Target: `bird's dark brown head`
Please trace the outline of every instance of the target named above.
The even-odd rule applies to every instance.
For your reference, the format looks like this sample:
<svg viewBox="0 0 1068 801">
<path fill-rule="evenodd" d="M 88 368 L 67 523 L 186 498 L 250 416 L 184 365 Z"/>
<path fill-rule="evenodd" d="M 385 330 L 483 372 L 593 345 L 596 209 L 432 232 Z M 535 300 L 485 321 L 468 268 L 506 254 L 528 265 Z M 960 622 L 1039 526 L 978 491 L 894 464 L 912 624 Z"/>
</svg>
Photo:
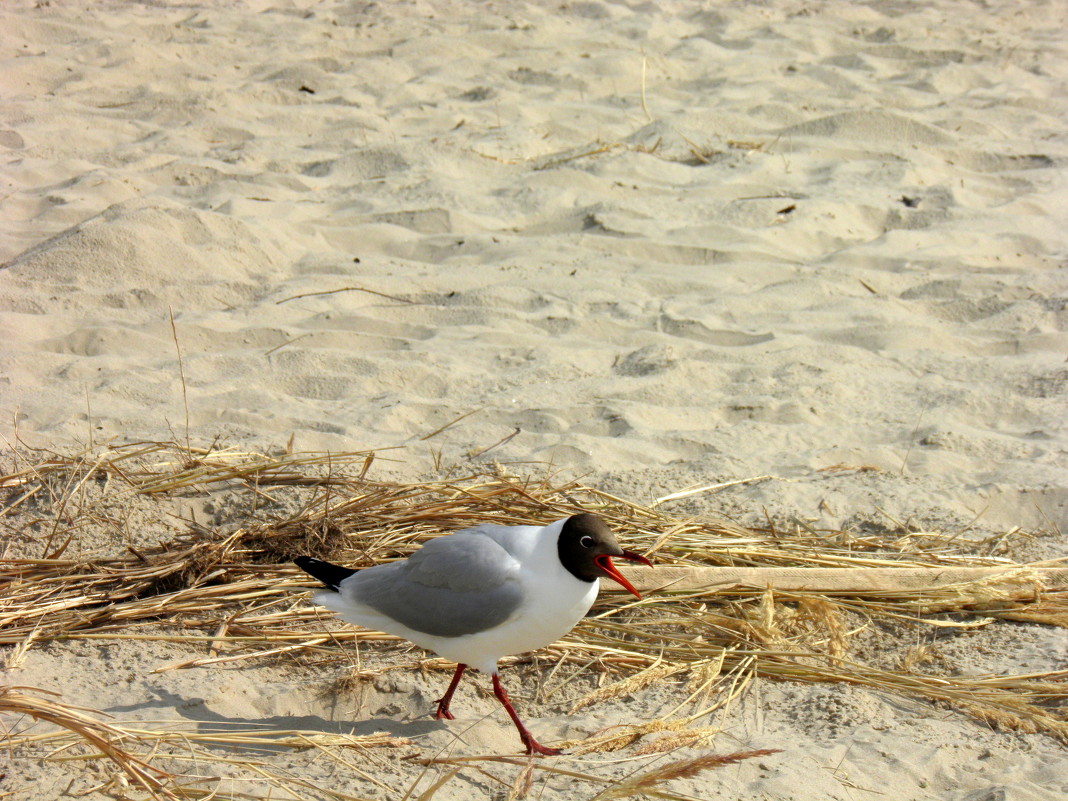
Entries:
<svg viewBox="0 0 1068 801">
<path fill-rule="evenodd" d="M 592 582 L 603 576 L 611 578 L 640 599 L 640 595 L 629 582 L 617 571 L 610 558 L 615 557 L 652 566 L 649 560 L 633 552 L 622 549 L 610 528 L 597 516 L 590 514 L 580 514 L 568 518 L 562 526 L 558 540 L 558 552 L 561 563 L 570 573 L 580 580 Z"/>
</svg>

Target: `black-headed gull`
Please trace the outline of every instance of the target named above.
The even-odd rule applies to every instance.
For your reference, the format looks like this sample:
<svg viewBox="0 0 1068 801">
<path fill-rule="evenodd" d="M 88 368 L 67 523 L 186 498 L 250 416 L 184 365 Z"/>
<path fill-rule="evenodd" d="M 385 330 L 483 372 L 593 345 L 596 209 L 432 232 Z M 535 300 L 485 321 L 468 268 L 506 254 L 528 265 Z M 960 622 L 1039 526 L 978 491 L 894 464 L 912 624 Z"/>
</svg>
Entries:
<svg viewBox="0 0 1068 801">
<path fill-rule="evenodd" d="M 438 703 L 434 717 L 454 719 L 449 707 L 454 692 L 467 666 L 492 675 L 493 690 L 517 728 L 527 754 L 556 755 L 561 751 L 538 744 L 519 718 L 499 680 L 497 662 L 502 656 L 522 653 L 547 646 L 567 633 L 589 611 L 598 593 L 598 578 L 608 576 L 640 599 L 640 595 L 612 563 L 612 556 L 652 566 L 647 558 L 621 548 L 609 527 L 593 514 L 580 514 L 542 526 L 503 526 L 486 524 L 430 540 L 407 559 L 356 571 L 303 555 L 294 562 L 333 591 L 316 593 L 315 602 L 334 610 L 346 621 L 403 638 L 458 664 L 450 685 Z"/>
</svg>

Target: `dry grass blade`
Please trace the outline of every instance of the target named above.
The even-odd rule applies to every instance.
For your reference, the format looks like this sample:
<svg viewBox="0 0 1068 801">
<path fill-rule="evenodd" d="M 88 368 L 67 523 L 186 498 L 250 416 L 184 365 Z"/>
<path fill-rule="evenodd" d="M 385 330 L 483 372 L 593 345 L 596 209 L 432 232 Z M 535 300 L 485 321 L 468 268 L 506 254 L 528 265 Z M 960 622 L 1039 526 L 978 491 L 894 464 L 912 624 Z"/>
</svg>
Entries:
<svg viewBox="0 0 1068 801">
<path fill-rule="evenodd" d="M 659 785 L 673 780 L 694 777 L 708 770 L 722 767 L 753 758 L 779 753 L 781 749 L 760 749 L 730 753 L 725 755 L 709 754 L 693 758 L 675 761 L 638 775 L 606 789 L 595 797 L 595 801 L 606 801 L 640 795 L 655 794 Z"/>
<path fill-rule="evenodd" d="M 596 689 L 574 702 L 569 710 L 569 714 L 574 714 L 581 709 L 595 703 L 612 698 L 634 693 L 673 674 L 685 669 L 684 665 L 664 664 L 655 664 L 652 666 L 612 684 Z"/>
<path fill-rule="evenodd" d="M 685 721 L 680 720 L 669 723 L 658 718 L 644 723 L 619 725 L 597 732 L 583 739 L 566 741 L 558 744 L 573 756 L 618 751 L 631 745 L 647 734 L 660 732 L 684 725 Z"/>
<path fill-rule="evenodd" d="M 719 726 L 701 727 L 693 729 L 686 729 L 663 736 L 641 746 L 633 752 L 634 756 L 642 756 L 669 752 L 677 749 L 698 746 L 714 737 L 722 731 Z"/>
<path fill-rule="evenodd" d="M 535 768 L 533 761 L 518 773 L 509 791 L 506 801 L 519 801 L 527 796 L 533 785 L 534 770 Z"/>
<path fill-rule="evenodd" d="M 230 747 L 304 750 L 327 747 L 363 750 L 372 747 L 399 747 L 413 745 L 413 740 L 379 733 L 367 735 L 337 734 L 306 730 L 255 729 L 248 731 L 222 729 L 214 731 L 189 730 L 185 722 L 177 721 L 169 727 L 149 728 L 119 723 L 109 724 L 110 732 L 121 740 L 135 741 L 145 744 L 165 743 L 182 745 L 192 743 Z M 62 732 L 15 735 L 6 738 L 6 744 L 14 746 L 33 744 L 62 742 L 70 736 Z"/>
<path fill-rule="evenodd" d="M 450 781 L 461 771 L 458 767 L 442 775 L 429 787 L 417 797 L 416 801 L 429 801 L 437 792 L 443 786 Z"/>
</svg>

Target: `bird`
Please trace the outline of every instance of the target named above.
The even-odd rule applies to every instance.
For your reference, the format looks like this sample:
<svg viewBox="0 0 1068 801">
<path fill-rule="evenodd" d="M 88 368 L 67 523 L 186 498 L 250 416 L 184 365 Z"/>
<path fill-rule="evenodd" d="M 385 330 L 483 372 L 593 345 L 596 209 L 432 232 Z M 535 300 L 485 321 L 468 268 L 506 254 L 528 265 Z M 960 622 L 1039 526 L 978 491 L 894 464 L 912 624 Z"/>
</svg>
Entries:
<svg viewBox="0 0 1068 801">
<path fill-rule="evenodd" d="M 541 745 L 523 724 L 500 681 L 497 664 L 500 657 L 528 652 L 551 644 L 571 630 L 590 609 L 598 594 L 598 579 L 606 575 L 641 600 L 641 595 L 613 564 L 612 557 L 651 566 L 649 559 L 621 547 L 609 526 L 596 515 L 583 512 L 542 526 L 484 524 L 431 539 L 407 558 L 354 571 L 310 556 L 298 556 L 293 562 L 328 588 L 312 596 L 315 603 L 333 610 L 346 622 L 401 637 L 458 665 L 447 690 L 436 703 L 435 719 L 454 719 L 449 704 L 467 667 L 490 675 L 494 693 L 512 720 L 528 755 L 554 756 L 563 751 Z"/>
</svg>

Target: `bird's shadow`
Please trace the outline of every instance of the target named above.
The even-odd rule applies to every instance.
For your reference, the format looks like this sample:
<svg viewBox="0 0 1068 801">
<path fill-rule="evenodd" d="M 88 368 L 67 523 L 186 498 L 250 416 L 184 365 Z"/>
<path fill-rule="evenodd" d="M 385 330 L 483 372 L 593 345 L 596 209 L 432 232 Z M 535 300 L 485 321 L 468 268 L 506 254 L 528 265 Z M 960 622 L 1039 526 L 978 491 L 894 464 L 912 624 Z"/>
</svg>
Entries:
<svg viewBox="0 0 1068 801">
<path fill-rule="evenodd" d="M 356 735 L 386 734 L 391 737 L 413 739 L 423 737 L 442 728 L 444 722 L 436 720 L 428 713 L 423 717 L 401 720 L 388 717 L 372 717 L 361 719 L 330 719 L 317 715 L 277 715 L 258 717 L 247 717 L 221 714 L 210 707 L 204 698 L 189 697 L 156 688 L 153 702 L 112 706 L 107 710 L 111 715 L 126 712 L 144 713 L 147 708 L 171 708 L 181 719 L 195 727 L 194 731 L 217 733 L 229 731 L 250 733 L 260 730 L 296 730 L 314 733 Z M 256 749 L 284 751 L 287 747 L 258 745 Z"/>
</svg>

